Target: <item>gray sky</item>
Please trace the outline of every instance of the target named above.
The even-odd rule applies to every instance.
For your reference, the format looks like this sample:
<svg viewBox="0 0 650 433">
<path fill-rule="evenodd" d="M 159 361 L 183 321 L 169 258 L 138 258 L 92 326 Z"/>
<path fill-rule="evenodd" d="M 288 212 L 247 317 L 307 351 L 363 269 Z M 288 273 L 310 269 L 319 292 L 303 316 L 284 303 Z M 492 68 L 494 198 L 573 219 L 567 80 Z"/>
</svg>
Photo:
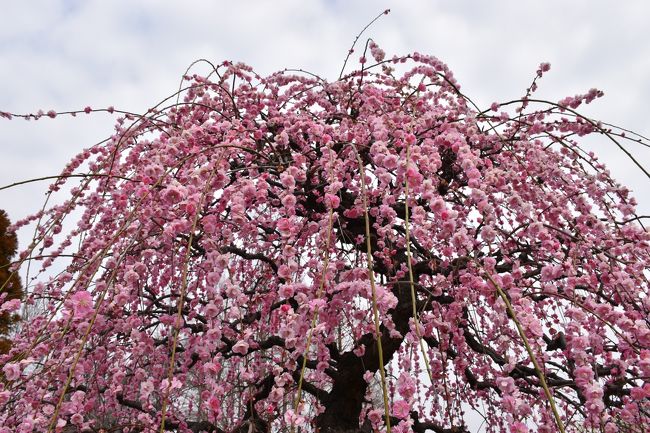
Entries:
<svg viewBox="0 0 650 433">
<path fill-rule="evenodd" d="M 540 62 L 550 61 L 553 69 L 542 79 L 538 96 L 555 101 L 597 86 L 606 96 L 585 107 L 582 113 L 650 136 L 649 112 L 650 90 L 650 2 L 642 1 L 615 2 L 590 0 L 502 1 L 348 1 L 340 0 L 208 1 L 44 0 L 4 1 L 0 22 L 0 110 L 20 113 L 53 110 L 114 107 L 140 113 L 175 91 L 186 67 L 195 59 L 244 61 L 264 75 L 286 67 L 304 68 L 334 81 L 350 44 L 360 29 L 385 8 L 392 9 L 363 36 L 375 39 L 389 56 L 417 51 L 438 56 L 452 68 L 465 93 L 481 106 L 522 96 Z M 101 113 L 88 116 L 48 118 L 33 122 L 0 119 L 0 149 L 3 163 L 0 172 L 0 186 L 29 178 L 57 174 L 72 155 L 110 135 L 116 117 Z M 643 214 L 650 214 L 650 198 L 646 193 L 649 180 L 604 138 L 589 143 L 621 182 L 633 188 Z M 47 181 L 0 191 L 0 208 L 6 209 L 14 220 L 40 209 Z M 650 168 L 650 151 L 628 143 L 629 150 Z"/>
</svg>

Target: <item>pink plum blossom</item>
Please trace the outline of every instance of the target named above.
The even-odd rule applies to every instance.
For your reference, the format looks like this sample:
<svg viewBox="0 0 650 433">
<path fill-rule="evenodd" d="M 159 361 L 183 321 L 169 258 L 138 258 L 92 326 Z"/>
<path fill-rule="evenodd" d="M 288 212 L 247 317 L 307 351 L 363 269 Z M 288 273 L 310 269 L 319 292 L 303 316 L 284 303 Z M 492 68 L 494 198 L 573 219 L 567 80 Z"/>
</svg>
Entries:
<svg viewBox="0 0 650 433">
<path fill-rule="evenodd" d="M 401 419 L 406 419 L 409 415 L 411 407 L 410 407 L 409 403 L 404 400 L 398 400 L 393 403 L 392 411 L 393 415 Z"/>
<path fill-rule="evenodd" d="M 19 364 L 15 363 L 8 363 L 3 366 L 2 370 L 4 373 L 6 379 L 10 381 L 11 381 L 15 380 L 19 378 L 21 374 L 21 369 Z"/>
<path fill-rule="evenodd" d="M 72 304 L 73 310 L 75 317 L 83 318 L 86 317 L 93 312 L 94 308 L 94 304 L 91 293 L 87 291 L 80 291 L 73 294 L 70 298 Z"/>
<path fill-rule="evenodd" d="M 244 355 L 248 353 L 249 345 L 246 341 L 240 340 L 232 348 L 233 352 L 242 355 Z"/>
</svg>

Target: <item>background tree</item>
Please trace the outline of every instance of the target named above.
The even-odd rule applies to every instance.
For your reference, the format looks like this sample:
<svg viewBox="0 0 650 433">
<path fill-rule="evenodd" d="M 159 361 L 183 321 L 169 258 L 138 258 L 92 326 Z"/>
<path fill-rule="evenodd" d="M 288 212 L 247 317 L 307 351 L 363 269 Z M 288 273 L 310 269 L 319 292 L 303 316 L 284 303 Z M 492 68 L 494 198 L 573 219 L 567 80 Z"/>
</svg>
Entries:
<svg viewBox="0 0 650 433">
<path fill-rule="evenodd" d="M 381 430 L 447 433 L 468 431 L 471 417 L 484 417 L 484 430 L 525 432 L 646 430 L 649 424 L 650 335 L 648 286 L 649 238 L 627 189 L 616 183 L 594 155 L 584 153 L 575 140 L 594 133 L 619 145 L 626 136 L 579 115 L 574 109 L 602 95 L 597 89 L 554 103 L 533 98 L 537 80 L 550 66 L 542 64 L 524 98 L 478 109 L 461 92 L 449 68 L 434 57 L 418 54 L 387 60 L 381 48 L 371 42 L 358 70 L 330 83 L 314 74 L 281 72 L 262 78 L 245 65 L 223 62 L 207 77 L 187 76 L 183 89 L 141 117 L 124 111 L 111 138 L 76 156 L 49 190 L 55 194 L 74 176 L 83 178 L 64 202 L 16 225 L 21 227 L 39 218 L 35 240 L 22 257 L 42 257 L 43 269 L 66 269 L 27 288 L 30 301 L 47 300 L 48 309 L 25 326 L 8 355 L 0 358 L 7 381 L 0 390 L 0 424 L 23 431 L 79 430 L 84 431 L 288 431 L 351 432 Z M 76 228 L 68 233 L 61 227 L 72 212 L 82 215 Z"/>
<path fill-rule="evenodd" d="M 15 312 L 19 309 L 21 300 L 23 296 L 22 284 L 19 275 L 11 269 L 12 260 L 17 250 L 17 239 L 14 233 L 9 233 L 8 228 L 10 224 L 6 211 L 0 210 L 0 287 L 2 287 L 2 291 L 0 291 L 0 301 L 2 305 L 0 312 L 0 353 L 7 353 L 11 344 L 10 340 L 7 336 L 11 328 L 20 318 Z"/>
</svg>

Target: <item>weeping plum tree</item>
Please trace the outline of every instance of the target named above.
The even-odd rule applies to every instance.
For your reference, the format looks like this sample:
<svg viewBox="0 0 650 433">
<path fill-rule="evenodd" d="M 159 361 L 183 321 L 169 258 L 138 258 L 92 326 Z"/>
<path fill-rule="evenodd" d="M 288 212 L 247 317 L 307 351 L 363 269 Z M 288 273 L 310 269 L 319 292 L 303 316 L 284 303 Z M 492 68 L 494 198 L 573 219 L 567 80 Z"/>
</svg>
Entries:
<svg viewBox="0 0 650 433">
<path fill-rule="evenodd" d="M 262 78 L 246 65 L 224 62 L 205 77 L 186 74 L 181 91 L 140 117 L 122 111 L 113 136 L 76 156 L 49 189 L 52 194 L 69 186 L 66 200 L 14 225 L 15 229 L 34 223 L 34 240 L 19 261 L 40 260 L 42 271 L 27 282 L 26 303 L 42 305 L 0 359 L 4 375 L 0 390 L 0 431 L 165 432 L 413 432 L 458 433 L 480 429 L 490 432 L 642 432 L 650 425 L 649 235 L 634 212 L 635 201 L 627 189 L 614 181 L 603 164 L 579 146 L 580 137 L 595 134 L 615 146 L 628 137 L 578 114 L 575 109 L 601 95 L 596 89 L 555 103 L 535 99 L 536 82 L 550 66 L 542 64 L 524 98 L 480 109 L 464 96 L 447 66 L 432 56 L 416 54 L 390 59 L 372 41 L 359 69 L 332 82 L 298 71 L 283 71 Z M 61 229 L 73 213 L 80 217 L 74 229 Z"/>
</svg>

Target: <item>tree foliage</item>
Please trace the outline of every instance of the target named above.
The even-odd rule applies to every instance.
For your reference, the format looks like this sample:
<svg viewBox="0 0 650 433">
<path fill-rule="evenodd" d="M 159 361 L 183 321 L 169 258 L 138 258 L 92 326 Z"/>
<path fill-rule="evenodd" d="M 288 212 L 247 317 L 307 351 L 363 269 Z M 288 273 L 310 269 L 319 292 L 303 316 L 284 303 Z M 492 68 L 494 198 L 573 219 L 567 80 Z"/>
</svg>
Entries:
<svg viewBox="0 0 650 433">
<path fill-rule="evenodd" d="M 650 334 L 648 286 L 649 236 L 634 213 L 635 202 L 627 189 L 614 181 L 604 165 L 577 145 L 582 136 L 595 134 L 614 144 L 624 139 L 614 131 L 579 115 L 574 109 L 602 94 L 595 90 L 554 103 L 534 99 L 535 83 L 549 67 L 543 63 L 525 97 L 481 110 L 463 95 L 449 68 L 434 57 L 417 54 L 388 60 L 373 42 L 359 69 L 331 83 L 313 74 L 285 71 L 261 78 L 246 65 L 223 62 L 207 76 L 186 76 L 182 90 L 141 117 L 123 112 L 112 137 L 75 157 L 50 190 L 60 190 L 80 167 L 88 169 L 65 202 L 17 224 L 16 229 L 38 219 L 37 236 L 21 259 L 38 257 L 51 273 L 27 287 L 28 299 L 47 305 L 16 338 L 11 353 L 0 358 L 6 378 L 0 392 L 0 431 L 217 431 L 337 431 L 465 432 L 472 422 L 486 431 L 644 431 L 650 424 Z M 73 212 L 82 217 L 70 233 L 61 227 Z"/>
<path fill-rule="evenodd" d="M 5 211 L 0 210 L 0 287 L 2 287 L 0 294 L 0 354 L 7 353 L 10 347 L 11 343 L 8 335 L 12 326 L 19 320 L 19 316 L 14 312 L 19 309 L 21 300 L 23 296 L 22 285 L 19 275 L 11 267 L 12 263 L 12 259 L 16 253 L 18 245 L 16 235 L 7 231 L 11 224 Z"/>
</svg>

